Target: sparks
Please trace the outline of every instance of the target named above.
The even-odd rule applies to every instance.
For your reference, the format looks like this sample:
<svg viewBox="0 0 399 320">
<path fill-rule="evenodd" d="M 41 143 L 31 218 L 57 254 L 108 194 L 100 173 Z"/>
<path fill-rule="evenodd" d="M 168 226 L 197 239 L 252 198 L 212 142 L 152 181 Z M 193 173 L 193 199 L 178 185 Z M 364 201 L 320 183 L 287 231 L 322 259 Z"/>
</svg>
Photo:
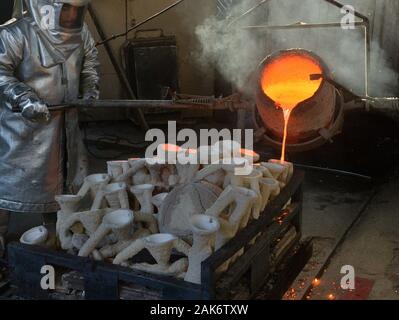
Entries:
<svg viewBox="0 0 399 320">
<path fill-rule="evenodd" d="M 320 280 L 316 278 L 312 281 L 312 285 L 315 287 L 318 287 L 316 286 L 320 285 Z"/>
</svg>

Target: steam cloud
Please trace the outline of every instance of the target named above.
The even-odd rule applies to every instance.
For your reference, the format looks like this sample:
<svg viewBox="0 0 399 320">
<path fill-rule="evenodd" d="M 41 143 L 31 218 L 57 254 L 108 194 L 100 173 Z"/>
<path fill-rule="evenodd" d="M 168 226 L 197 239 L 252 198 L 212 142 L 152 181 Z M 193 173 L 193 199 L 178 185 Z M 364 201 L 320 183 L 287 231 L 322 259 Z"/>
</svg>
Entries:
<svg viewBox="0 0 399 320">
<path fill-rule="evenodd" d="M 365 94 L 365 46 L 363 29 L 347 30 L 340 28 L 273 30 L 253 30 L 244 29 L 245 26 L 274 25 L 288 25 L 300 22 L 313 23 L 340 22 L 344 15 L 339 9 L 319 0 L 284 0 L 270 1 L 228 27 L 228 23 L 262 0 L 230 0 L 224 2 L 232 5 L 226 19 L 221 19 L 220 15 L 207 18 L 204 23 L 196 28 L 196 34 L 202 46 L 202 50 L 198 58 L 202 64 L 214 64 L 223 77 L 245 93 L 251 94 L 253 90 L 253 84 L 250 80 L 262 60 L 269 55 L 279 50 L 295 48 L 302 48 L 312 51 L 321 57 L 326 64 L 337 81 L 360 95 Z M 373 96 L 386 96 L 397 95 L 399 86 L 398 75 L 390 66 L 388 59 L 377 41 L 373 41 L 371 47 L 371 64 L 369 88 L 369 94 Z M 361 1 L 358 6 L 354 3 L 355 9 L 362 13 Z"/>
</svg>

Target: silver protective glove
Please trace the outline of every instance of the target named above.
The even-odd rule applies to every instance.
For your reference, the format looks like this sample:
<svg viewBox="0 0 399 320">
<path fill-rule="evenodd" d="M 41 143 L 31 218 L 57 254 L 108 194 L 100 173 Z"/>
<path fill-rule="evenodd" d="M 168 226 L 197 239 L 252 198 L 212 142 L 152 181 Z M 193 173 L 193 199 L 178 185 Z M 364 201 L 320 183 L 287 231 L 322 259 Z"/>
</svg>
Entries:
<svg viewBox="0 0 399 320">
<path fill-rule="evenodd" d="M 51 117 L 49 110 L 46 104 L 42 102 L 38 101 L 34 102 L 28 101 L 25 105 L 21 105 L 21 109 L 22 109 L 21 113 L 24 118 L 30 121 L 34 122 L 47 123 L 50 121 Z"/>
<path fill-rule="evenodd" d="M 83 100 L 98 100 L 100 95 L 99 96 L 99 91 L 94 90 L 84 93 L 83 98 Z"/>
</svg>

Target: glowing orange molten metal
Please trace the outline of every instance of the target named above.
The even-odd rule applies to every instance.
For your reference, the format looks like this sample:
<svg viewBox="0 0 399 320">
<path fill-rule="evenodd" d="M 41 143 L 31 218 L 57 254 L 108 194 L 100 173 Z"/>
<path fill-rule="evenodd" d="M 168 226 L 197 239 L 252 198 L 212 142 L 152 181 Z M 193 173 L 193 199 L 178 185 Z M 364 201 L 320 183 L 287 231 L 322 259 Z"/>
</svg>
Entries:
<svg viewBox="0 0 399 320">
<path fill-rule="evenodd" d="M 161 147 L 163 151 L 168 152 L 173 152 L 177 153 L 183 150 L 182 149 L 182 148 L 176 145 L 172 144 L 162 144 Z"/>
<path fill-rule="evenodd" d="M 322 74 L 321 66 L 313 59 L 309 56 L 301 54 L 291 54 L 289 55 L 282 55 L 265 66 L 261 76 L 261 85 L 263 92 L 279 106 L 284 111 L 284 121 L 285 125 L 281 161 L 285 162 L 285 153 L 289 119 L 292 111 L 296 107 L 302 102 L 314 96 L 321 84 L 322 78 L 315 80 L 310 79 L 312 74 Z"/>
</svg>

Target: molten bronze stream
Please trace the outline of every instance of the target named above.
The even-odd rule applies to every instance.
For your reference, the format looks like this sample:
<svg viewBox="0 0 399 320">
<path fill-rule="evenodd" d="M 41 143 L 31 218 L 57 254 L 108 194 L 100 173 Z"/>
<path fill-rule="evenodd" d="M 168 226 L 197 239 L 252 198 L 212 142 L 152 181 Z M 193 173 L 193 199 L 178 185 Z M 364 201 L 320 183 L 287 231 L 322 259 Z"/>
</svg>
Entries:
<svg viewBox="0 0 399 320">
<path fill-rule="evenodd" d="M 285 154 L 289 120 L 292 110 L 298 106 L 298 104 L 312 97 L 319 88 L 322 80 L 311 80 L 311 75 L 323 73 L 320 66 L 307 56 L 301 55 L 288 55 L 275 60 L 266 66 L 261 77 L 261 84 L 263 92 L 274 101 L 276 105 L 282 109 L 284 116 L 284 135 L 282 147 L 281 161 L 285 162 Z"/>
<path fill-rule="evenodd" d="M 297 145 L 320 137 L 320 131 L 331 126 L 335 119 L 336 107 L 336 89 L 325 79 L 329 74 L 321 59 L 309 51 L 298 49 L 281 51 L 265 59 L 260 66 L 257 99 L 257 107 L 273 146 L 281 150 L 281 161 L 285 161 L 286 155 L 286 149 L 293 145 Z M 314 75 L 318 75 L 317 79 Z"/>
</svg>

